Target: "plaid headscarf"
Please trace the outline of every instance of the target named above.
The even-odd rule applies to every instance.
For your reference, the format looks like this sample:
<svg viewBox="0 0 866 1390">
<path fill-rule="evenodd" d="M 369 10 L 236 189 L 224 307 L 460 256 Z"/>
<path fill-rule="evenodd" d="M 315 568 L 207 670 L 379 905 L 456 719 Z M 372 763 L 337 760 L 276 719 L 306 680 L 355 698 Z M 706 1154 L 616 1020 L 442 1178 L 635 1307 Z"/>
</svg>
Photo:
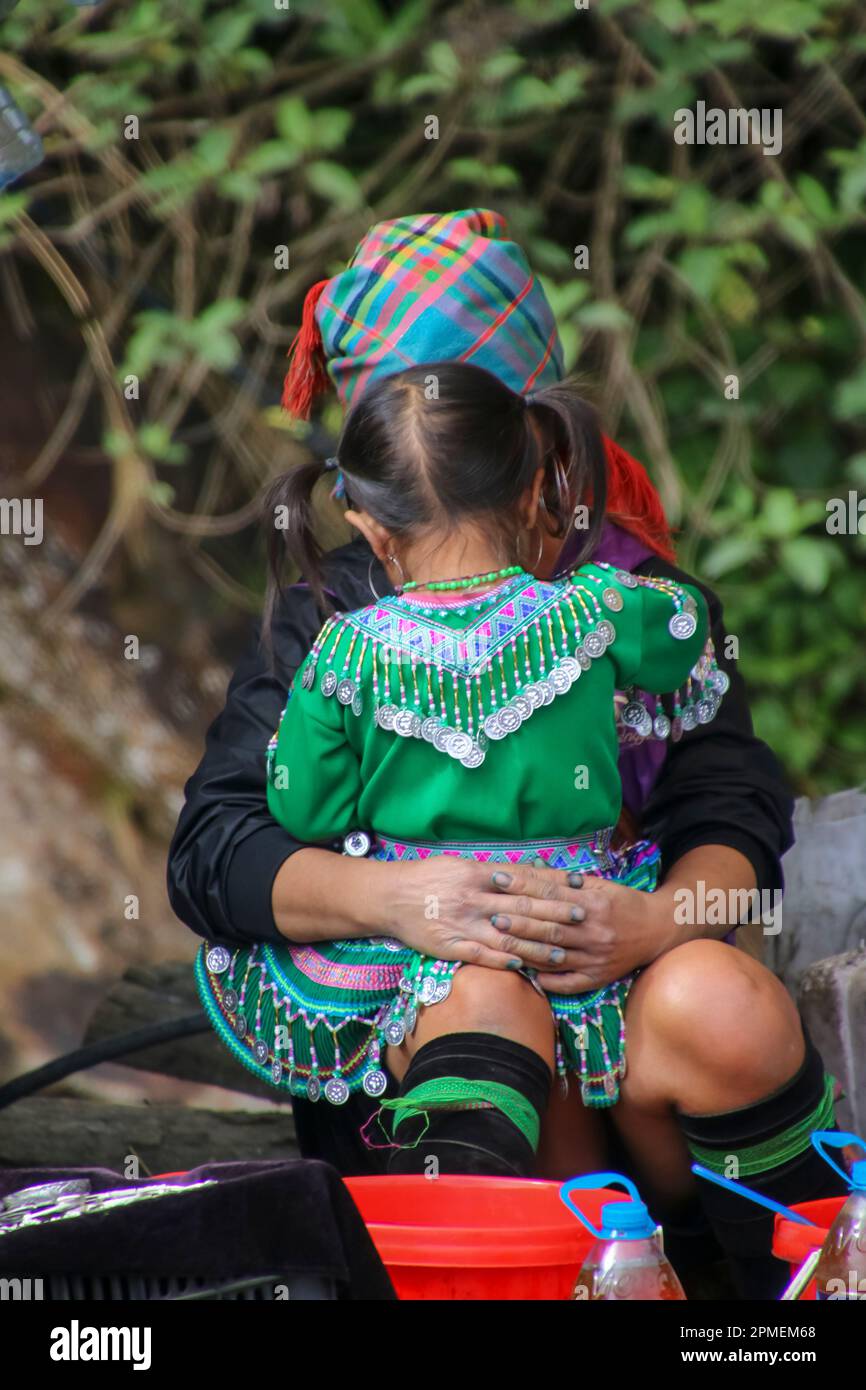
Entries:
<svg viewBox="0 0 866 1390">
<path fill-rule="evenodd" d="M 301 328 L 289 350 L 291 364 L 285 380 L 282 403 L 295 417 L 308 420 L 315 396 L 332 384 L 346 408 L 359 399 L 369 382 L 419 364 L 441 360 L 467 361 L 489 371 L 521 395 L 559 381 L 564 371 L 561 344 L 550 305 L 521 248 L 508 238 L 504 217 L 488 209 L 471 209 L 448 213 L 407 216 L 374 225 L 360 242 L 345 271 L 312 286 L 305 299 Z M 605 439 L 608 462 L 608 513 L 660 555 L 673 559 L 670 535 L 659 497 L 643 467 L 612 441 Z"/>
</svg>

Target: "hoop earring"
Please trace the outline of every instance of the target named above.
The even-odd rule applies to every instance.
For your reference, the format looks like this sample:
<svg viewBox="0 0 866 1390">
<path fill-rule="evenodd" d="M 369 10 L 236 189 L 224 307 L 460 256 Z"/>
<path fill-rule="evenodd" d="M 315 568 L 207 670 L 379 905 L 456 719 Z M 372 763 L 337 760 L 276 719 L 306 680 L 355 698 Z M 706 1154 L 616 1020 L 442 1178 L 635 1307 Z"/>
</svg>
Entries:
<svg viewBox="0 0 866 1390">
<path fill-rule="evenodd" d="M 400 578 L 400 588 L 404 585 L 406 581 L 404 572 L 401 564 L 398 558 L 389 552 L 386 558 L 398 569 Z"/>
<path fill-rule="evenodd" d="M 372 569 L 375 561 L 375 557 L 372 557 L 368 566 L 368 586 L 373 597 L 377 601 L 381 601 L 381 595 L 376 590 L 373 584 L 372 577 Z"/>
<path fill-rule="evenodd" d="M 543 551 L 543 544 L 544 544 L 542 531 L 540 525 L 538 529 L 539 539 L 538 552 L 533 563 L 533 567 L 537 567 L 541 559 Z M 520 558 L 520 542 L 518 539 L 518 558 Z"/>
</svg>

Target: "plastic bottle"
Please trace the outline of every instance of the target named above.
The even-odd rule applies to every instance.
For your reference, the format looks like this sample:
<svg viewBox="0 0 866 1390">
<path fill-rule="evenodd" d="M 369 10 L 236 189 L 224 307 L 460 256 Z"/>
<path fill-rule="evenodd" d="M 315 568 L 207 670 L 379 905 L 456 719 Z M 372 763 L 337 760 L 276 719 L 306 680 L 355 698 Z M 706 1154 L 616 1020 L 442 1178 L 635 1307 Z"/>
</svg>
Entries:
<svg viewBox="0 0 866 1390">
<path fill-rule="evenodd" d="M 814 1146 L 828 1164 L 840 1174 L 850 1187 L 850 1194 L 827 1234 L 814 1272 L 817 1299 L 823 1301 L 852 1300 L 866 1300 L 866 1160 L 854 1161 L 850 1175 L 828 1156 L 824 1147 L 840 1148 L 854 1143 L 866 1151 L 866 1143 L 855 1135 L 836 1132 L 815 1132 L 811 1137 Z"/>
<path fill-rule="evenodd" d="M 660 1234 L 632 1182 L 620 1174 L 606 1172 L 568 1180 L 560 1189 L 560 1197 L 596 1238 L 583 1264 L 572 1296 L 574 1300 L 596 1301 L 641 1300 L 654 1301 L 685 1300 L 685 1293 L 675 1272 L 664 1254 Z M 601 1209 L 601 1229 L 597 1230 L 570 1196 L 575 1191 L 604 1187 L 613 1182 L 623 1185 L 630 1194 L 630 1200 L 606 1202 Z"/>
</svg>

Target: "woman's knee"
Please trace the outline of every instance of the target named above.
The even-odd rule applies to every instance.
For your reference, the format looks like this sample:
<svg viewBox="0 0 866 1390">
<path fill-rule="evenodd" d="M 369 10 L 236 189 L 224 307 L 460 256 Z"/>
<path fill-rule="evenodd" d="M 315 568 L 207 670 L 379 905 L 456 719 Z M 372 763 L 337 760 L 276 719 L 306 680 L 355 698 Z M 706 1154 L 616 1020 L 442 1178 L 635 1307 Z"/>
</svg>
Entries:
<svg viewBox="0 0 866 1390">
<path fill-rule="evenodd" d="M 413 1051 L 434 1037 L 453 1032 L 487 1032 L 529 1046 L 552 1065 L 554 1046 L 553 1020 L 548 1002 L 520 973 L 494 970 L 484 966 L 463 965 L 454 973 L 450 995 L 446 1000 L 421 1008 L 412 1041 Z"/>
<path fill-rule="evenodd" d="M 760 1095 L 786 1082 L 803 1060 L 804 1042 L 797 1008 L 781 982 L 765 967 L 741 951 L 720 941 L 702 940 L 683 944 L 660 958 L 643 972 L 634 989 L 640 1029 L 657 1049 L 677 1059 L 681 1068 L 690 1064 L 707 1075 L 721 1075 L 740 1080 L 744 1089 Z"/>
</svg>

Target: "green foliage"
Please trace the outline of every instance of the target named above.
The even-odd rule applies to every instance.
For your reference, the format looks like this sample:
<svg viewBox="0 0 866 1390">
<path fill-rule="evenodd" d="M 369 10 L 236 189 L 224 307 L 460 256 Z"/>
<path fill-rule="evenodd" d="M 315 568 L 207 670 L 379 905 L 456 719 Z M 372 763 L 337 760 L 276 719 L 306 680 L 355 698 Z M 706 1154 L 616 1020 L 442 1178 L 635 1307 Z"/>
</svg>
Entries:
<svg viewBox="0 0 866 1390">
<path fill-rule="evenodd" d="M 18 55 L 24 74 L 4 79 L 32 120 L 58 95 L 42 125 L 47 163 L 0 201 L 0 246 L 32 259 L 17 230 L 24 209 L 52 234 L 68 222 L 77 235 L 57 243 L 103 316 L 110 312 L 105 265 L 121 292 L 157 237 L 166 241 L 149 277 L 147 301 L 133 297 L 110 336 L 118 383 L 133 372 L 144 385 L 131 436 L 106 432 L 105 452 L 120 461 L 133 443 L 158 474 L 152 501 L 197 506 L 202 412 L 220 419 L 216 433 L 238 467 L 214 511 L 236 509 L 280 464 L 279 447 L 307 450 L 309 430 L 274 428 L 280 379 L 306 287 L 341 267 L 371 222 L 411 212 L 491 204 L 503 212 L 541 278 L 559 322 L 567 363 L 588 378 L 616 436 L 647 462 L 678 514 L 681 560 L 718 586 L 750 689 L 757 728 L 775 747 L 803 791 L 826 792 L 866 778 L 866 662 L 866 534 L 828 531 L 828 504 L 866 490 L 866 141 L 862 127 L 866 25 L 856 0 L 594 0 L 583 10 L 557 0 L 518 0 L 480 8 L 474 0 L 295 0 L 283 11 L 267 0 L 145 0 L 75 12 L 64 0 L 18 6 L 0 27 L 0 50 Z M 679 145 L 673 138 L 677 110 L 706 105 L 778 108 L 783 112 L 783 150 L 775 157 L 747 145 Z M 259 399 L 261 440 L 231 404 L 242 386 Z M 246 580 L 252 561 L 226 541 L 210 555 Z M 340 412 L 332 399 L 321 413 L 324 429 L 336 430 Z M 201 375 L 220 390 L 189 402 Z M 575 246 L 590 247 L 589 269 L 575 268 Z M 140 139 L 124 139 L 123 122 L 139 119 Z M 274 266 L 280 244 L 289 247 L 289 267 Z"/>
</svg>

